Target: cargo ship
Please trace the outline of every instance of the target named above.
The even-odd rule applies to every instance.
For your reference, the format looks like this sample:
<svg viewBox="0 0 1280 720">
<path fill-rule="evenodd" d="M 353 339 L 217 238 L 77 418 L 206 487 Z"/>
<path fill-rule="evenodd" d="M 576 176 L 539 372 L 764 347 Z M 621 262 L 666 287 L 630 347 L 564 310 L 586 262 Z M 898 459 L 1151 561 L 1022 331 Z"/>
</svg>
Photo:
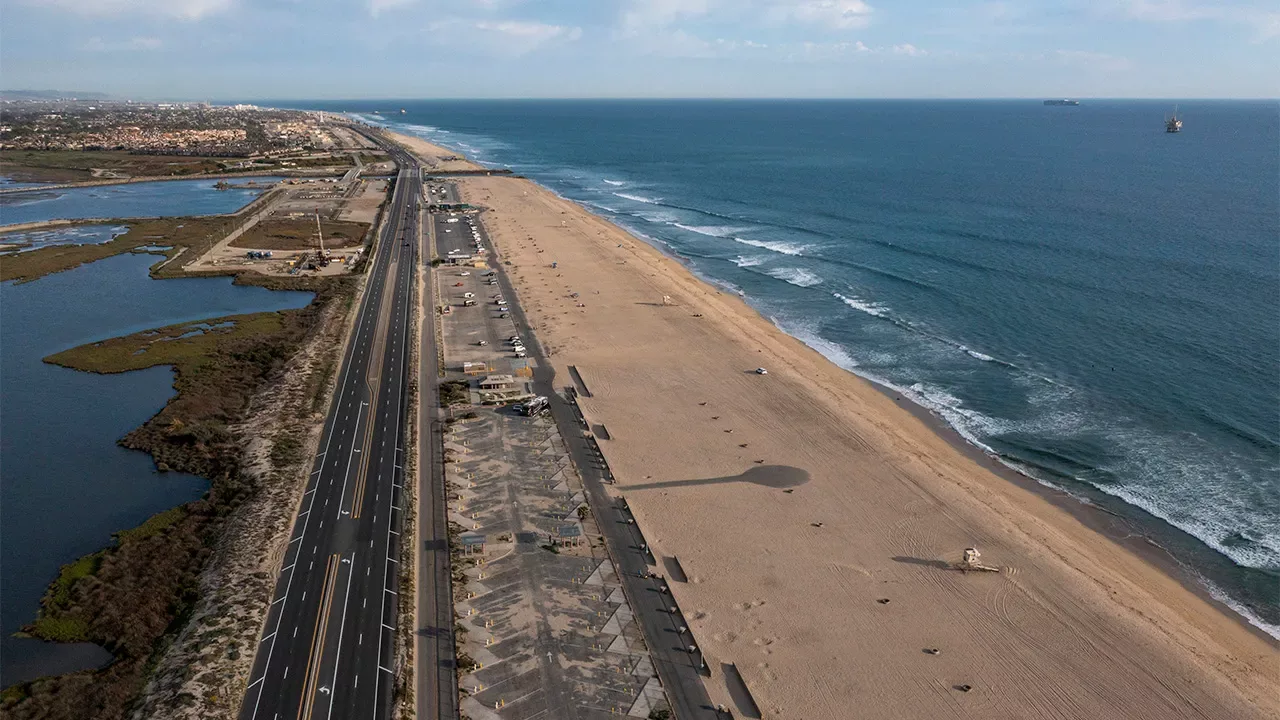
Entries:
<svg viewBox="0 0 1280 720">
<path fill-rule="evenodd" d="M 1080 104 L 1078 100 L 1064 99 L 1050 99 L 1043 102 L 1044 106 L 1077 106 Z"/>
</svg>

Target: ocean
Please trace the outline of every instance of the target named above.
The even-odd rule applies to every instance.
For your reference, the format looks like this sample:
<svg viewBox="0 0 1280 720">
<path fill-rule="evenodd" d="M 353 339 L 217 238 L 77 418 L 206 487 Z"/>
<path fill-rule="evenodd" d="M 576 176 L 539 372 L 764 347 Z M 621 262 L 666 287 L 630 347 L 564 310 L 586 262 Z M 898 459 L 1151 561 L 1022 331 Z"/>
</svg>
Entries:
<svg viewBox="0 0 1280 720">
<path fill-rule="evenodd" d="M 512 168 L 683 259 L 698 275 L 738 293 L 773 322 L 850 371 L 889 386 L 938 414 L 963 436 L 1021 472 L 1130 520 L 1218 597 L 1270 634 L 1280 638 L 1280 185 L 1280 105 L 1275 102 L 1179 101 L 1184 132 L 1166 135 L 1163 122 L 1173 102 L 1084 100 L 1079 107 L 1047 107 L 1035 101 L 502 101 L 291 103 L 303 107 L 346 112 L 456 149 L 485 164 Z"/>
</svg>

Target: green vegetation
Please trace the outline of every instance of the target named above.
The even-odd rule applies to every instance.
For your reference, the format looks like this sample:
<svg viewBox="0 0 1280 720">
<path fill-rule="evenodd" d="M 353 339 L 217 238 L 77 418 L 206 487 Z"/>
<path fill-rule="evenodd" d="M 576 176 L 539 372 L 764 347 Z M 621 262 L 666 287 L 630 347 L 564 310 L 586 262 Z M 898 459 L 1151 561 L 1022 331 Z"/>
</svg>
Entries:
<svg viewBox="0 0 1280 720">
<path fill-rule="evenodd" d="M 470 402 L 470 386 L 468 382 L 463 380 L 441 382 L 440 389 L 441 406 L 447 407 L 459 404 L 465 404 Z"/>
<path fill-rule="evenodd" d="M 301 462 L 303 458 L 301 441 L 292 435 L 280 435 L 273 443 L 270 455 L 271 460 L 274 466 L 279 468 L 295 466 Z"/>
<path fill-rule="evenodd" d="M 17 719 L 125 718 L 164 648 L 185 624 L 200 597 L 199 574 L 221 536 L 224 520 L 260 487 L 258 477 L 241 470 L 242 447 L 230 428 L 243 419 L 252 397 L 267 384 L 278 380 L 286 362 L 303 346 L 328 309 L 353 294 L 353 278 L 279 278 L 245 275 L 236 280 L 281 289 L 310 290 L 317 294 L 309 306 L 296 310 L 215 318 L 201 323 L 184 323 L 73 348 L 46 358 L 47 362 L 91 372 L 116 373 L 164 364 L 174 367 L 176 396 L 155 416 L 120 440 L 122 446 L 150 453 L 159 468 L 197 474 L 210 479 L 210 489 L 201 499 L 156 515 L 138 527 L 116 533 L 114 546 L 67 565 L 47 590 L 38 619 L 24 630 L 31 635 L 48 640 L 97 642 L 115 655 L 115 662 L 103 669 L 43 678 L 8 691 L 0 699 L 0 715 Z M 303 452 L 299 442 L 282 437 L 272 446 L 272 457 L 288 460 Z"/>
<path fill-rule="evenodd" d="M 154 515 L 141 525 L 137 527 L 115 533 L 115 537 L 118 543 L 122 544 L 145 540 L 163 533 L 186 517 L 187 511 L 185 507 L 179 506 Z"/>
</svg>

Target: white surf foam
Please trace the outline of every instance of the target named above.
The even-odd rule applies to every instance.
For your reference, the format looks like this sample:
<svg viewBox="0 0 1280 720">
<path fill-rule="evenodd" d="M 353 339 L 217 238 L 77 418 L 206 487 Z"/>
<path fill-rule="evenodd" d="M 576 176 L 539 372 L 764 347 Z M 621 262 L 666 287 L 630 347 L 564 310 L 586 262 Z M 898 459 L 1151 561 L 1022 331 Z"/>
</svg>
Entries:
<svg viewBox="0 0 1280 720">
<path fill-rule="evenodd" d="M 858 366 L 858 362 L 841 346 L 821 336 L 813 326 L 804 322 L 780 320 L 771 316 L 770 321 L 784 332 L 800 340 L 810 347 L 817 351 L 834 364 L 846 370 L 852 371 Z"/>
<path fill-rule="evenodd" d="M 762 264 L 768 260 L 768 258 L 764 256 L 739 256 L 732 261 L 740 268 L 754 267 Z"/>
<path fill-rule="evenodd" d="M 582 203 L 593 207 L 599 208 L 608 212 L 617 214 L 621 212 L 617 209 L 594 201 L 587 200 L 583 200 Z"/>
<path fill-rule="evenodd" d="M 876 317 L 886 317 L 889 308 L 881 304 L 862 300 L 857 298 L 845 296 L 839 293 L 833 293 L 834 296 L 839 299 L 848 306 L 852 308 Z"/>
<path fill-rule="evenodd" d="M 801 244 L 776 241 L 765 241 L 755 240 L 738 237 L 733 237 L 735 241 L 746 245 L 763 248 L 779 253 L 787 255 L 798 256 L 802 255 L 807 246 Z"/>
<path fill-rule="evenodd" d="M 647 204 L 659 204 L 660 199 L 652 198 L 648 198 L 643 196 L 620 192 L 614 192 L 613 195 L 626 199 Z"/>
<path fill-rule="evenodd" d="M 823 279 L 819 276 L 809 271 L 802 268 L 793 268 L 783 267 L 769 270 L 768 274 L 773 277 L 800 287 L 810 287 L 822 283 Z"/>
<path fill-rule="evenodd" d="M 995 358 L 991 356 L 971 349 L 961 345 L 961 349 L 973 358 L 986 362 L 995 362 Z"/>
<path fill-rule="evenodd" d="M 687 225 L 676 222 L 674 226 L 687 231 L 712 237 L 730 237 L 737 233 L 750 229 L 751 228 L 718 225 L 716 226 L 709 226 Z"/>
<path fill-rule="evenodd" d="M 604 179 L 603 182 L 609 185 L 616 186 L 626 186 L 626 181 L 620 181 L 608 179 Z"/>
</svg>

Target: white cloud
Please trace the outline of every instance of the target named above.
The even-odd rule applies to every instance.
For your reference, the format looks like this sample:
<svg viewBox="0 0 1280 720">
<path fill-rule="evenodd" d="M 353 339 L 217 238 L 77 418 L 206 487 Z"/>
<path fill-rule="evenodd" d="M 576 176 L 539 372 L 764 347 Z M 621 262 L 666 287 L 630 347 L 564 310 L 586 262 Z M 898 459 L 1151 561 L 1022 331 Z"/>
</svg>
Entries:
<svg viewBox="0 0 1280 720">
<path fill-rule="evenodd" d="M 1274 3 L 1253 4 L 1226 2 L 1189 2 L 1182 0 L 1121 0 L 1120 9 L 1123 14 L 1140 21 L 1163 23 L 1174 23 L 1204 21 L 1216 21 L 1245 26 L 1253 30 L 1254 40 L 1260 42 L 1280 37 L 1280 14 Z"/>
<path fill-rule="evenodd" d="M 514 42 L 528 46 L 528 50 L 554 40 L 561 39 L 567 41 L 575 41 L 583 35 L 580 27 L 571 27 L 527 21 L 507 21 L 491 22 L 483 21 L 475 24 L 475 28 L 485 32 L 496 33 Z"/>
<path fill-rule="evenodd" d="M 622 15 L 622 26 L 625 33 L 634 34 L 650 29 L 667 27 L 682 19 L 706 15 L 712 8 L 716 0 L 633 0 Z"/>
<path fill-rule="evenodd" d="M 80 48 L 84 51 L 89 52 L 146 51 L 160 49 L 163 44 L 159 38 L 153 37 L 133 37 L 128 39 L 116 41 L 104 41 L 101 37 L 93 36 Z"/>
<path fill-rule="evenodd" d="M 136 14 L 143 15 L 159 15 L 186 20 L 196 20 L 225 11 L 235 5 L 237 0 L 21 0 L 26 4 L 54 8 L 79 14 L 100 16 Z"/>
<path fill-rule="evenodd" d="M 484 20 L 476 21 L 455 17 L 435 21 L 428 25 L 425 41 L 440 46 L 499 55 L 522 55 L 554 43 L 567 43 L 579 40 L 583 34 L 582 28 L 548 24 L 532 21 L 500 20 Z"/>
<path fill-rule="evenodd" d="M 922 56 L 928 54 L 925 50 L 916 47 L 909 43 L 902 43 L 904 44 L 893 45 L 892 50 L 893 54 L 904 55 L 914 57 Z"/>
<path fill-rule="evenodd" d="M 412 3 L 416 0 L 368 0 L 368 9 L 371 16 L 376 18 L 384 11 L 407 5 Z"/>
<path fill-rule="evenodd" d="M 790 21 L 836 29 L 865 28 L 870 22 L 873 8 L 862 0 L 775 0 L 766 11 L 766 16 L 775 21 Z"/>
</svg>

